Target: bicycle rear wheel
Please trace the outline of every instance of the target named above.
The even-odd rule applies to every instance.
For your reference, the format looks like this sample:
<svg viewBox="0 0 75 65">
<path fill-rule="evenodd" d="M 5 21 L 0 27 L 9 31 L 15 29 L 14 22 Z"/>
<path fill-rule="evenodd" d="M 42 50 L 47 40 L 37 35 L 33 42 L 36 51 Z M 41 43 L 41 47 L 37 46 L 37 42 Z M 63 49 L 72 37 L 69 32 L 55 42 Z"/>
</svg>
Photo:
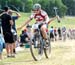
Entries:
<svg viewBox="0 0 75 65">
<path fill-rule="evenodd" d="M 47 43 L 48 44 L 47 48 L 46 45 L 44 49 L 45 56 L 46 58 L 50 58 L 51 50 L 50 38 L 48 35 L 48 39 L 49 43 Z M 46 42 L 45 40 L 44 43 L 45 45 L 46 43 Z"/>
<path fill-rule="evenodd" d="M 43 54 L 43 45 L 41 45 L 42 39 L 41 41 L 38 37 L 37 39 L 34 39 L 34 43 L 32 44 L 31 42 L 30 47 L 31 54 L 34 60 L 37 61 L 41 59 Z M 35 47 L 35 45 L 36 45 L 36 46 Z"/>
</svg>

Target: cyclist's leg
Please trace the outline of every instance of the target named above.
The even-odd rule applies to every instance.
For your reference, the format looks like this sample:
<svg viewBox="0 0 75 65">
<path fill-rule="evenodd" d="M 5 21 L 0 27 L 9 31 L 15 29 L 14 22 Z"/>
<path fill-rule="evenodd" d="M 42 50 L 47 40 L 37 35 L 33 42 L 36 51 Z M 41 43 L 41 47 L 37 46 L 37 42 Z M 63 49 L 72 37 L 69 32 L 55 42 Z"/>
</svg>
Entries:
<svg viewBox="0 0 75 65">
<path fill-rule="evenodd" d="M 47 34 L 46 29 L 47 31 L 47 26 L 46 25 L 42 25 L 41 28 L 42 35 L 43 37 L 46 41 L 45 47 L 46 46 L 48 46 L 49 42 L 48 38 L 46 37 L 48 37 Z"/>
<path fill-rule="evenodd" d="M 47 31 L 46 33 L 47 26 L 45 24 L 41 25 L 41 28 L 40 28 L 44 39 L 47 39 Z"/>
</svg>

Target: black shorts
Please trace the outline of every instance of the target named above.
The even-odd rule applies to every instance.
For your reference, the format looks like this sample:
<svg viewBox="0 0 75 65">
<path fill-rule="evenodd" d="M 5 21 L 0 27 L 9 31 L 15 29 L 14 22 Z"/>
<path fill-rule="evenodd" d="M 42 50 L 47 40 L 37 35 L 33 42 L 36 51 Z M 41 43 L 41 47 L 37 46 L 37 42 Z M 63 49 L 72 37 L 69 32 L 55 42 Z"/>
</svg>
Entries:
<svg viewBox="0 0 75 65">
<path fill-rule="evenodd" d="M 54 37 L 53 33 L 50 33 L 50 38 L 54 38 Z"/>
<path fill-rule="evenodd" d="M 45 25 L 42 23 L 40 24 L 39 24 L 38 28 L 40 29 L 42 25 Z"/>
<path fill-rule="evenodd" d="M 14 43 L 14 38 L 12 32 L 3 32 L 4 36 L 5 43 L 9 43 L 10 44 Z"/>
<path fill-rule="evenodd" d="M 40 23 L 42 24 L 39 24 L 38 28 L 40 29 L 43 24 L 44 26 L 45 23 Z M 48 29 L 48 25 L 46 24 L 46 25 Z"/>
</svg>

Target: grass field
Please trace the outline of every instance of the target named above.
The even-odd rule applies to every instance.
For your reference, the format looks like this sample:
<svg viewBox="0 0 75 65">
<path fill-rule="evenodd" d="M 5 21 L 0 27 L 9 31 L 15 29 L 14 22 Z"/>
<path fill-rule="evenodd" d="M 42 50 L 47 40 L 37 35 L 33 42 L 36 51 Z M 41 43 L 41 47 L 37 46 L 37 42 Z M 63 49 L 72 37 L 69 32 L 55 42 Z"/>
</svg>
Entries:
<svg viewBox="0 0 75 65">
<path fill-rule="evenodd" d="M 21 51 L 17 52 L 16 57 L 17 58 L 6 58 L 6 52 L 3 52 L 3 59 L 4 60 L 0 61 L 0 65 L 75 65 L 75 40 L 68 40 L 65 42 L 61 41 L 53 42 L 51 43 L 52 47 L 52 50 L 50 59 L 46 59 L 45 56 L 42 58 L 42 60 L 35 62 L 37 61 L 34 61 L 30 53 L 29 49 L 27 49 L 23 48 L 23 51 Z M 52 24 L 50 25 L 48 26 L 50 27 L 52 25 L 52 26 L 57 27 L 62 27 L 64 25 L 68 28 L 75 28 L 75 17 L 67 17 L 69 16 L 65 17 L 61 19 L 61 23 L 58 23 L 56 20 L 50 23 Z M 20 19 L 16 22 L 18 28 L 22 23 L 23 25 L 24 21 L 25 21 L 29 18 L 27 17 L 31 14 L 28 14 L 24 13 L 26 14 L 22 13 L 20 14 L 22 15 Z M 19 29 L 18 34 L 20 34 L 21 30 L 20 31 Z M 34 23 L 34 20 L 32 21 L 33 23 L 30 24 L 33 24 Z"/>
</svg>

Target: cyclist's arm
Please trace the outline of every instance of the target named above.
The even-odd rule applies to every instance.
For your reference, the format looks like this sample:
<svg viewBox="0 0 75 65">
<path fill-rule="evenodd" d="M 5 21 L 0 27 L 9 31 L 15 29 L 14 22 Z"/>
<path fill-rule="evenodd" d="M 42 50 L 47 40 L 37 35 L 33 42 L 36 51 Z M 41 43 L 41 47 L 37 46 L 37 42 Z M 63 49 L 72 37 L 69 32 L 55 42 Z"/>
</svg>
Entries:
<svg viewBox="0 0 75 65">
<path fill-rule="evenodd" d="M 54 20 L 56 20 L 54 19 L 58 17 L 56 16 L 52 18 L 48 21 L 48 25 L 49 24 Z"/>
<path fill-rule="evenodd" d="M 52 17 L 54 18 L 51 18 L 48 22 L 49 25 L 56 17 Z"/>
<path fill-rule="evenodd" d="M 30 17 L 20 28 L 21 29 L 27 24 L 31 21 Z M 18 27 L 18 29 L 19 29 L 19 28 Z"/>
<path fill-rule="evenodd" d="M 57 20 L 59 20 L 59 16 L 57 15 L 54 17 L 50 19 L 49 20 L 48 14 L 44 11 L 43 10 L 42 15 L 45 16 L 45 23 L 49 24 L 54 20 L 57 18 Z"/>
<path fill-rule="evenodd" d="M 22 28 L 31 21 L 34 17 L 34 13 L 32 13 L 28 20 L 20 27 Z"/>
</svg>

